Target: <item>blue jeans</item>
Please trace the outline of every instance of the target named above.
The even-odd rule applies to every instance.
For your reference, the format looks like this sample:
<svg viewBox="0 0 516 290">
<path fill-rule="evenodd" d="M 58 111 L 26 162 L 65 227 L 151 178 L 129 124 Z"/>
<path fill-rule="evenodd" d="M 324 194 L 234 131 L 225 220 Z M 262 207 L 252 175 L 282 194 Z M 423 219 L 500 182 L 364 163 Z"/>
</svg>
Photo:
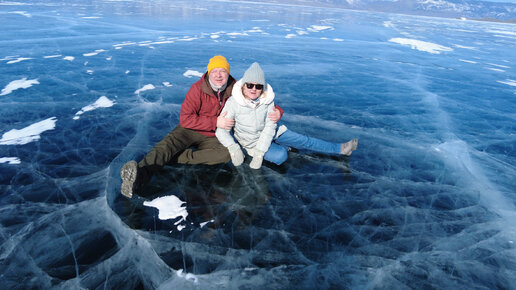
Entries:
<svg viewBox="0 0 516 290">
<path fill-rule="evenodd" d="M 339 143 L 328 142 L 323 140 L 306 136 L 287 129 L 287 130 L 271 143 L 270 147 L 264 156 L 264 159 L 275 164 L 279 165 L 286 161 L 288 154 L 288 148 L 290 147 L 302 150 L 308 150 L 321 153 L 334 154 L 340 154 L 341 144 Z"/>
</svg>

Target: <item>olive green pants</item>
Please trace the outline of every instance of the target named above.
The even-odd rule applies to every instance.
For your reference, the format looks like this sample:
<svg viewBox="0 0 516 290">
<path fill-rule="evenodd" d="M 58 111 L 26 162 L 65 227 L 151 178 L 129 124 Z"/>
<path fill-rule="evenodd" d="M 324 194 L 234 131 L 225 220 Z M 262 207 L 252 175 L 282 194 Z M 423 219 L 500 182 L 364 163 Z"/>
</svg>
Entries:
<svg viewBox="0 0 516 290">
<path fill-rule="evenodd" d="M 211 165 L 229 162 L 231 159 L 228 150 L 220 143 L 216 137 L 209 137 L 190 129 L 183 128 L 179 125 L 159 142 L 154 147 L 138 164 L 140 168 L 149 167 L 154 169 L 162 167 L 167 164 L 171 163 L 192 164 L 204 164 Z M 190 149 L 195 146 L 198 149 Z"/>
</svg>

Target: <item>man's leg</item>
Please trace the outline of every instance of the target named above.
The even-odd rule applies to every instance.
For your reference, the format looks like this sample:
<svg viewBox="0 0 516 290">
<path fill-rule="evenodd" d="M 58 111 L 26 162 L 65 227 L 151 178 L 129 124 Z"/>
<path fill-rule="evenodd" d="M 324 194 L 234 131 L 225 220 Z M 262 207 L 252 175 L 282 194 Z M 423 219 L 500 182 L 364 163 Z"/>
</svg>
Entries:
<svg viewBox="0 0 516 290">
<path fill-rule="evenodd" d="M 179 155 L 177 159 L 177 163 L 184 164 L 204 164 L 211 165 L 229 162 L 231 159 L 228 151 L 226 147 L 221 144 L 216 137 L 208 137 L 198 133 L 204 137 L 196 144 L 198 146 L 198 150 L 186 149 Z"/>
<path fill-rule="evenodd" d="M 186 129 L 180 126 L 178 126 L 173 130 L 164 138 L 154 146 L 154 147 L 137 165 L 135 161 L 129 161 L 122 167 L 121 172 L 122 183 L 121 192 L 124 195 L 130 198 L 135 190 L 150 181 L 153 173 L 157 171 L 172 160 L 177 155 L 196 142 L 199 137 L 195 134 L 202 135 L 194 131 Z"/>
<path fill-rule="evenodd" d="M 194 133 L 198 133 L 194 131 L 183 128 L 183 127 L 178 126 L 174 129 L 170 133 L 154 146 L 154 147 L 138 164 L 139 168 L 148 167 L 158 167 L 160 168 L 167 164 L 171 162 L 176 155 L 184 150 L 189 147 L 197 141 L 197 139 Z"/>
</svg>

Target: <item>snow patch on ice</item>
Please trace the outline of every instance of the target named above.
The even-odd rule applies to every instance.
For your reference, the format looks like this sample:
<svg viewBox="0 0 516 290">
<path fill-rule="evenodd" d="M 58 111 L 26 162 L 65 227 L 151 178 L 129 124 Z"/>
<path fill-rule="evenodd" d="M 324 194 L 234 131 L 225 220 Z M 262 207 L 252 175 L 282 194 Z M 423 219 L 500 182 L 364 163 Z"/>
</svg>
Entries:
<svg viewBox="0 0 516 290">
<path fill-rule="evenodd" d="M 9 94 L 15 90 L 20 89 L 25 89 L 30 87 L 35 84 L 39 84 L 38 79 L 28 80 L 26 79 L 28 78 L 23 78 L 19 80 L 12 81 L 1 91 L 0 96 L 6 95 Z"/>
<path fill-rule="evenodd" d="M 213 219 L 202 223 L 200 223 L 200 227 L 202 228 L 206 225 L 210 223 L 216 221 Z"/>
<path fill-rule="evenodd" d="M 477 50 L 477 48 L 469 46 L 457 45 L 456 43 L 454 46 L 458 48 L 461 48 L 471 50 Z"/>
<path fill-rule="evenodd" d="M 12 1 L 7 1 L 3 2 L 0 2 L 0 6 L 17 6 L 30 5 L 30 4 L 18 2 Z"/>
<path fill-rule="evenodd" d="M 75 57 L 71 56 L 66 56 L 62 59 L 70 61 L 74 61 L 75 59 Z"/>
<path fill-rule="evenodd" d="M 13 11 L 11 12 L 7 12 L 11 14 L 16 14 L 24 16 L 28 18 L 30 18 L 33 16 L 25 11 Z"/>
<path fill-rule="evenodd" d="M 83 113 L 90 111 L 95 110 L 99 108 L 104 108 L 111 107 L 116 103 L 105 96 L 101 96 L 96 102 L 90 105 L 84 107 L 79 111 L 77 112 L 73 118 L 74 120 L 78 120 Z"/>
<path fill-rule="evenodd" d="M 139 94 L 144 91 L 155 89 L 155 86 L 151 84 L 148 84 L 139 89 L 134 92 L 135 94 Z"/>
<path fill-rule="evenodd" d="M 203 73 L 202 73 L 198 71 L 192 70 L 188 70 L 182 75 L 189 78 L 194 77 L 202 77 Z"/>
<path fill-rule="evenodd" d="M 21 57 L 19 58 L 18 58 L 14 60 L 8 61 L 7 64 L 12 64 L 20 62 L 25 60 L 29 60 L 33 58 L 25 58 Z"/>
<path fill-rule="evenodd" d="M 180 223 L 186 220 L 188 213 L 186 209 L 186 202 L 182 201 L 177 196 L 171 195 L 157 198 L 151 201 L 146 201 L 142 204 L 145 206 L 158 208 L 158 218 L 162 220 L 173 219 L 179 217 L 183 217 L 174 223 L 180 232 L 184 227 Z"/>
<path fill-rule="evenodd" d="M 500 72 L 504 72 L 506 71 L 501 69 L 488 67 L 487 69 L 493 71 Z"/>
<path fill-rule="evenodd" d="M 489 65 L 501 68 L 505 68 L 508 69 L 511 67 L 503 65 L 502 65 L 491 63 L 486 63 Z"/>
<path fill-rule="evenodd" d="M 409 46 L 413 49 L 434 54 L 440 54 L 442 50 L 443 51 L 453 51 L 453 49 L 452 48 L 433 43 L 429 42 L 422 41 L 414 39 L 400 38 L 391 38 L 389 41 L 391 42 Z"/>
<path fill-rule="evenodd" d="M 136 45 L 137 44 L 136 42 L 128 41 L 129 42 L 124 42 L 120 44 L 114 44 L 113 46 L 117 49 L 119 49 L 123 47 L 124 46 Z"/>
<path fill-rule="evenodd" d="M 194 37 L 184 37 L 186 38 L 178 39 L 178 41 L 191 41 L 199 39 L 200 38 Z"/>
<path fill-rule="evenodd" d="M 13 129 L 3 134 L 2 139 L 0 139 L 0 145 L 23 145 L 40 139 L 40 134 L 46 131 L 55 129 L 55 125 L 57 121 L 57 117 L 52 117 L 45 120 L 41 121 L 19 130 L 17 129 Z"/>
<path fill-rule="evenodd" d="M 497 30 L 489 30 L 486 32 L 497 34 L 501 34 L 513 36 L 516 36 L 516 32 L 511 31 Z"/>
<path fill-rule="evenodd" d="M 149 42 L 140 43 L 139 46 L 147 46 L 151 47 L 153 45 L 166 44 L 170 44 L 175 42 L 172 40 L 161 40 L 163 41 Z"/>
<path fill-rule="evenodd" d="M 248 34 L 244 32 L 245 33 L 235 32 L 231 32 L 226 34 L 229 36 L 248 36 Z"/>
<path fill-rule="evenodd" d="M 383 24 L 384 27 L 389 28 L 393 28 L 394 26 L 392 22 L 390 21 L 384 21 Z"/>
<path fill-rule="evenodd" d="M 333 30 L 334 28 L 330 26 L 314 25 L 312 25 L 306 29 L 312 32 L 318 32 L 326 30 Z"/>
<path fill-rule="evenodd" d="M 98 55 L 99 53 L 104 52 L 107 50 L 99 49 L 97 50 L 96 50 L 93 52 L 89 53 L 85 53 L 82 55 L 86 57 Z"/>
<path fill-rule="evenodd" d="M 508 80 L 502 81 L 497 81 L 497 82 L 511 86 L 516 86 L 516 80 L 506 79 Z"/>
<path fill-rule="evenodd" d="M 1 157 L 0 160 L 0 164 L 4 163 L 11 164 L 20 164 L 21 162 L 21 160 L 17 157 Z"/>
<path fill-rule="evenodd" d="M 247 30 L 244 32 L 251 33 L 264 33 L 264 31 L 259 27 L 253 27 L 252 29 L 248 30 Z"/>
<path fill-rule="evenodd" d="M 192 282 L 197 283 L 198 283 L 198 279 L 194 274 L 188 273 L 183 273 L 183 270 L 181 269 L 179 269 L 176 273 L 178 277 L 180 277 Z"/>
</svg>

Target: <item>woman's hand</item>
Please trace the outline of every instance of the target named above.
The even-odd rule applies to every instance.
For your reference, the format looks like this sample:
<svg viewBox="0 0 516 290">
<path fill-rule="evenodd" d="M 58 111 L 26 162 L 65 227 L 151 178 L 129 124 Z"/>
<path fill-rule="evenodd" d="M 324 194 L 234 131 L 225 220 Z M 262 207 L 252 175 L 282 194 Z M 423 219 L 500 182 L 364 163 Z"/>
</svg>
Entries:
<svg viewBox="0 0 516 290">
<path fill-rule="evenodd" d="M 229 146 L 228 149 L 229 152 L 234 166 L 239 166 L 243 163 L 244 159 L 244 156 L 242 151 L 239 145 L 235 143 Z"/>
<path fill-rule="evenodd" d="M 250 164 L 250 168 L 255 169 L 259 169 L 262 165 L 263 159 L 265 152 L 263 152 L 257 149 L 255 149 L 253 153 L 253 158 Z"/>
</svg>

